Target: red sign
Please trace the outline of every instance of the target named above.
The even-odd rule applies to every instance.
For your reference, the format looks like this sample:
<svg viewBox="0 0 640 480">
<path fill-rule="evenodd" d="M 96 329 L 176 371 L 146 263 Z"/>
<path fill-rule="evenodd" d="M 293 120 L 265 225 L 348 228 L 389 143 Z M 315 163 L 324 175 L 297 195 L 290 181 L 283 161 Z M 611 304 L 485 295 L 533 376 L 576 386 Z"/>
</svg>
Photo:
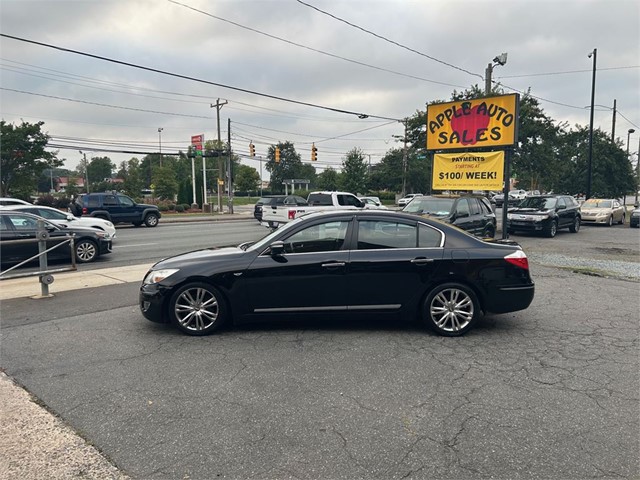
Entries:
<svg viewBox="0 0 640 480">
<path fill-rule="evenodd" d="M 202 134 L 200 135 L 191 136 L 191 143 L 194 147 L 196 151 L 198 154 L 202 154 L 203 149 L 204 135 Z"/>
</svg>

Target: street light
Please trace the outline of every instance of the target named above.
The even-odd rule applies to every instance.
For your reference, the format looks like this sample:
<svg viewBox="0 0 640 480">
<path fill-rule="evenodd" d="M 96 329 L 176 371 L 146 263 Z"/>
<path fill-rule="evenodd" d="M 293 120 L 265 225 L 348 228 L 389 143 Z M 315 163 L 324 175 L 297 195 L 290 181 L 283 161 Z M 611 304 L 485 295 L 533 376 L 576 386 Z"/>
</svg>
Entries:
<svg viewBox="0 0 640 480">
<path fill-rule="evenodd" d="M 485 72 L 485 94 L 490 96 L 491 90 L 492 74 L 494 66 L 498 65 L 503 66 L 507 63 L 507 53 L 505 52 L 497 56 L 493 59 L 493 63 L 489 63 Z"/>
<path fill-rule="evenodd" d="M 160 163 L 160 167 L 162 167 L 162 160 L 161 141 L 161 133 L 163 130 L 162 126 L 158 128 L 159 138 L 159 147 Z"/>
<path fill-rule="evenodd" d="M 587 178 L 587 186 L 585 200 L 589 199 L 591 196 L 592 172 L 593 141 L 593 131 L 594 113 L 595 91 L 596 68 L 597 50 L 595 47 L 594 50 L 588 54 L 588 58 L 593 57 L 592 87 L 591 93 L 590 116 L 589 142 L 588 155 Z"/>
<path fill-rule="evenodd" d="M 627 155 L 629 158 L 629 147 L 630 135 L 635 132 L 635 129 L 632 129 L 632 128 L 628 130 L 627 143 L 627 147 L 626 152 L 627 150 Z"/>
</svg>

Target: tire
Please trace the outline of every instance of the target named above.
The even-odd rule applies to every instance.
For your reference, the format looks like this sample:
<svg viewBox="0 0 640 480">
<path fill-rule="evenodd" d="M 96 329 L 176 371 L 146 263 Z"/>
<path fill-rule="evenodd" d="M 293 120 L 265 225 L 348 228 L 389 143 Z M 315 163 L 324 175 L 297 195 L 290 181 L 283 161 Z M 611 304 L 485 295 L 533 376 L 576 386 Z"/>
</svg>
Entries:
<svg viewBox="0 0 640 480">
<path fill-rule="evenodd" d="M 195 336 L 208 335 L 219 329 L 227 319 L 227 309 L 222 296 L 218 290 L 209 284 L 197 282 L 184 285 L 174 293 L 170 301 L 170 317 L 173 324 L 181 331 L 187 334 Z"/>
<path fill-rule="evenodd" d="M 482 234 L 482 238 L 494 238 L 495 234 L 495 232 L 492 226 L 486 226 Z"/>
<path fill-rule="evenodd" d="M 158 225 L 159 219 L 156 213 L 148 213 L 145 217 L 144 222 L 147 227 L 155 227 Z"/>
<path fill-rule="evenodd" d="M 480 306 L 476 296 L 470 288 L 458 283 L 448 283 L 438 286 L 430 292 L 425 300 L 423 308 L 423 320 L 427 326 L 442 336 L 460 336 L 467 332 L 477 321 L 480 315 Z"/>
<path fill-rule="evenodd" d="M 79 241 L 75 244 L 75 253 L 77 263 L 86 263 L 94 261 L 98 256 L 98 247 L 93 241 L 84 239 Z"/>
<path fill-rule="evenodd" d="M 580 230 L 581 222 L 580 218 L 578 217 L 577 216 L 574 220 L 574 222 L 569 228 L 570 232 L 572 233 L 576 233 Z"/>
<path fill-rule="evenodd" d="M 547 237 L 552 238 L 556 236 L 557 230 L 557 221 L 555 220 L 553 220 L 549 228 L 546 232 L 545 231 Z"/>
<path fill-rule="evenodd" d="M 621 217 L 621 221 L 619 223 L 620 225 L 624 225 L 625 223 L 625 217 L 624 213 Z"/>
<path fill-rule="evenodd" d="M 613 224 L 613 215 L 611 215 L 608 219 L 607 223 L 607 227 L 611 227 Z"/>
</svg>

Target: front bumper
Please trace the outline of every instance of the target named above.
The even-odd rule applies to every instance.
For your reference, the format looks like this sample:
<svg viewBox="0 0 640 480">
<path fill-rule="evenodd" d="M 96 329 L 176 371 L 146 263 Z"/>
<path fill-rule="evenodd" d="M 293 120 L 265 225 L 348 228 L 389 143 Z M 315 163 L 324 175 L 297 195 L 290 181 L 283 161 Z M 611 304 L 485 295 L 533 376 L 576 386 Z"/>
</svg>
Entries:
<svg viewBox="0 0 640 480">
<path fill-rule="evenodd" d="M 590 215 L 582 213 L 581 222 L 584 223 L 605 224 L 607 224 L 609 220 L 610 215 L 602 216 Z"/>
<path fill-rule="evenodd" d="M 144 285 L 144 284 L 140 286 L 139 299 L 139 307 L 144 317 L 153 322 L 162 323 L 168 322 L 168 318 L 164 306 L 167 299 L 166 291 L 156 284 Z"/>
<path fill-rule="evenodd" d="M 101 240 L 99 247 L 99 251 L 101 255 L 111 253 L 112 251 L 112 241 L 110 240 Z"/>
<path fill-rule="evenodd" d="M 539 222 L 528 220 L 507 220 L 507 228 L 510 230 L 524 231 L 531 232 L 538 232 L 546 230 L 550 227 L 550 221 L 551 220 L 547 219 Z"/>
</svg>

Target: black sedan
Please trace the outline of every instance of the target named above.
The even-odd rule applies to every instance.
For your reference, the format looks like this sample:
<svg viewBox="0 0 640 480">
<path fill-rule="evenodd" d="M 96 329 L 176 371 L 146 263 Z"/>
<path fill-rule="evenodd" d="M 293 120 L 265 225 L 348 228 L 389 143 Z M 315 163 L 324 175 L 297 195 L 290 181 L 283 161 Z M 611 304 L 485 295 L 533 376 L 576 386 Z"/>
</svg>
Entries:
<svg viewBox="0 0 640 480">
<path fill-rule="evenodd" d="M 0 213 L 0 262 L 4 265 L 14 265 L 31 258 L 36 261 L 39 250 L 38 239 L 46 240 L 46 248 L 51 250 L 47 254 L 48 259 L 71 260 L 70 244 L 62 242 L 70 236 L 74 237 L 74 254 L 78 263 L 84 263 L 94 261 L 101 255 L 111 253 L 112 243 L 109 233 L 94 228 L 74 227 L 64 227 L 56 225 L 41 217 L 26 212 L 2 209 Z M 39 230 L 38 221 L 42 222 L 43 229 Z M 25 242 L 17 242 L 17 240 L 33 240 Z"/>
<path fill-rule="evenodd" d="M 142 314 L 153 322 L 170 322 L 187 334 L 202 335 L 215 331 L 226 321 L 242 323 L 266 319 L 308 316 L 329 317 L 340 314 L 373 316 L 392 315 L 408 319 L 418 318 L 438 333 L 447 336 L 461 335 L 470 329 L 484 312 L 503 313 L 526 309 L 534 297 L 534 284 L 529 273 L 527 257 L 518 245 L 486 242 L 438 221 L 407 214 L 380 210 L 319 212 L 307 215 L 288 223 L 257 242 L 236 247 L 194 251 L 160 261 L 147 273 L 140 288 L 139 301 Z"/>
</svg>

